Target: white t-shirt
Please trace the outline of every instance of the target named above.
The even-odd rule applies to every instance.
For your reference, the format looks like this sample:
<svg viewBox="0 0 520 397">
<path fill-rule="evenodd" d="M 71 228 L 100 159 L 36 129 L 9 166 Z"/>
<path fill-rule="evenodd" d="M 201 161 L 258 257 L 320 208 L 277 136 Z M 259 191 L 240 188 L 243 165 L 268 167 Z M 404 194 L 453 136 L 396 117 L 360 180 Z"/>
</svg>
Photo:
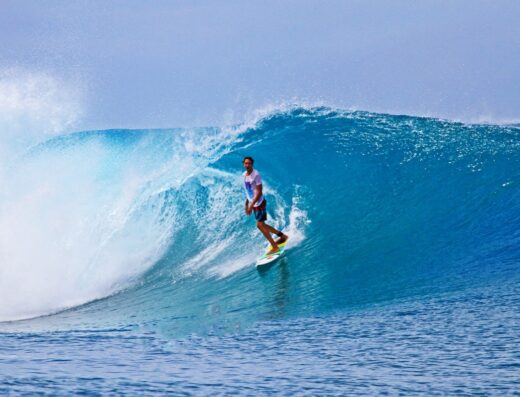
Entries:
<svg viewBox="0 0 520 397">
<path fill-rule="evenodd" d="M 254 198 L 256 192 L 255 191 L 257 186 L 262 184 L 261 176 L 259 172 L 253 169 L 250 175 L 247 175 L 247 171 L 243 173 L 244 179 L 244 187 L 247 199 L 251 202 Z M 264 199 L 264 195 L 261 195 L 257 202 L 256 202 L 254 206 L 257 207 L 261 205 Z"/>
</svg>

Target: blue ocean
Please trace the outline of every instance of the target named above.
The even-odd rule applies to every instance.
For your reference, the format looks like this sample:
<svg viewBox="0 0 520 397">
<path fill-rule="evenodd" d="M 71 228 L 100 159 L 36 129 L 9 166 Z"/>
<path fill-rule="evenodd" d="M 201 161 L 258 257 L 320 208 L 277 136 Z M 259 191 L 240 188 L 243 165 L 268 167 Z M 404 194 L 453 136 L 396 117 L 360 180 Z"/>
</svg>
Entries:
<svg viewBox="0 0 520 397">
<path fill-rule="evenodd" d="M 262 113 L 249 122 L 225 127 L 84 131 L 49 137 L 12 157 L 1 173 L 0 205 L 0 393 L 30 395 L 352 395 L 520 395 L 520 127 L 516 125 L 469 124 L 431 118 L 382 114 L 322 107 L 293 106 Z M 264 269 L 256 269 L 255 260 L 265 245 L 252 217 L 244 216 L 243 156 L 252 156 L 263 180 L 268 207 L 268 222 L 290 235 L 285 257 Z"/>
</svg>

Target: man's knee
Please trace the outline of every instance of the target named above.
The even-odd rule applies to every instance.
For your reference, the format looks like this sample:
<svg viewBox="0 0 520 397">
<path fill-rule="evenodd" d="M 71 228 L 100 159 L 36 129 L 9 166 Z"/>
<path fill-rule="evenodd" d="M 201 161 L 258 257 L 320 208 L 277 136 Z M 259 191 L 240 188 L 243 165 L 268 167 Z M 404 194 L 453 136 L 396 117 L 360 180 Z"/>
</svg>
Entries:
<svg viewBox="0 0 520 397">
<path fill-rule="evenodd" d="M 264 226 L 265 226 L 263 222 L 261 221 L 257 221 L 257 228 L 261 230 L 263 230 Z"/>
</svg>

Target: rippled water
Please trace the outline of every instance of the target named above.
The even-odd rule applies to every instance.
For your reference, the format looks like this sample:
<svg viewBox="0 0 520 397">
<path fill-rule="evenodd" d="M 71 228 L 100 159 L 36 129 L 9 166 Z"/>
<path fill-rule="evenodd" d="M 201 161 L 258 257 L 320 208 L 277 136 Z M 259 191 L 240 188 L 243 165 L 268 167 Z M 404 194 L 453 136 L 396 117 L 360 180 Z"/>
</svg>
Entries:
<svg viewBox="0 0 520 397">
<path fill-rule="evenodd" d="M 39 393 L 54 395 L 67 395 L 71 393 L 148 395 L 170 393 L 181 394 L 296 395 L 373 395 L 377 394 L 474 395 L 511 395 L 520 392 L 520 305 L 518 283 L 509 283 L 500 288 L 482 288 L 457 294 L 446 294 L 419 301 L 408 301 L 324 317 L 316 317 L 259 323 L 245 332 L 226 336 L 192 337 L 170 340 L 154 332 L 139 330 L 101 330 L 96 332 L 6 333 L 0 335 L 0 392 Z"/>
</svg>

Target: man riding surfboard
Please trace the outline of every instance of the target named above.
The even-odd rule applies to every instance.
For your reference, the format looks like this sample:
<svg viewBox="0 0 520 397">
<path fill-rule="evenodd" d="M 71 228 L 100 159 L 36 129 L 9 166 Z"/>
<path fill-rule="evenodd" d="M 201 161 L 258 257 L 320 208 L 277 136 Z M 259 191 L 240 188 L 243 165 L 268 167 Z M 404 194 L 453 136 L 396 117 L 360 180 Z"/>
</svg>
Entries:
<svg viewBox="0 0 520 397">
<path fill-rule="evenodd" d="M 267 253 L 267 255 L 275 254 L 280 251 L 278 244 L 281 244 L 287 240 L 288 236 L 281 231 L 265 223 L 267 217 L 266 206 L 267 204 L 262 192 L 262 182 L 260 174 L 257 170 L 253 169 L 254 160 L 252 157 L 246 156 L 243 160 L 243 165 L 245 169 L 244 175 L 244 187 L 246 195 L 245 207 L 245 211 L 247 215 L 254 213 L 256 221 L 257 227 L 262 233 L 271 245 L 271 249 Z M 270 233 L 272 233 L 279 237 L 274 241 Z"/>
</svg>

